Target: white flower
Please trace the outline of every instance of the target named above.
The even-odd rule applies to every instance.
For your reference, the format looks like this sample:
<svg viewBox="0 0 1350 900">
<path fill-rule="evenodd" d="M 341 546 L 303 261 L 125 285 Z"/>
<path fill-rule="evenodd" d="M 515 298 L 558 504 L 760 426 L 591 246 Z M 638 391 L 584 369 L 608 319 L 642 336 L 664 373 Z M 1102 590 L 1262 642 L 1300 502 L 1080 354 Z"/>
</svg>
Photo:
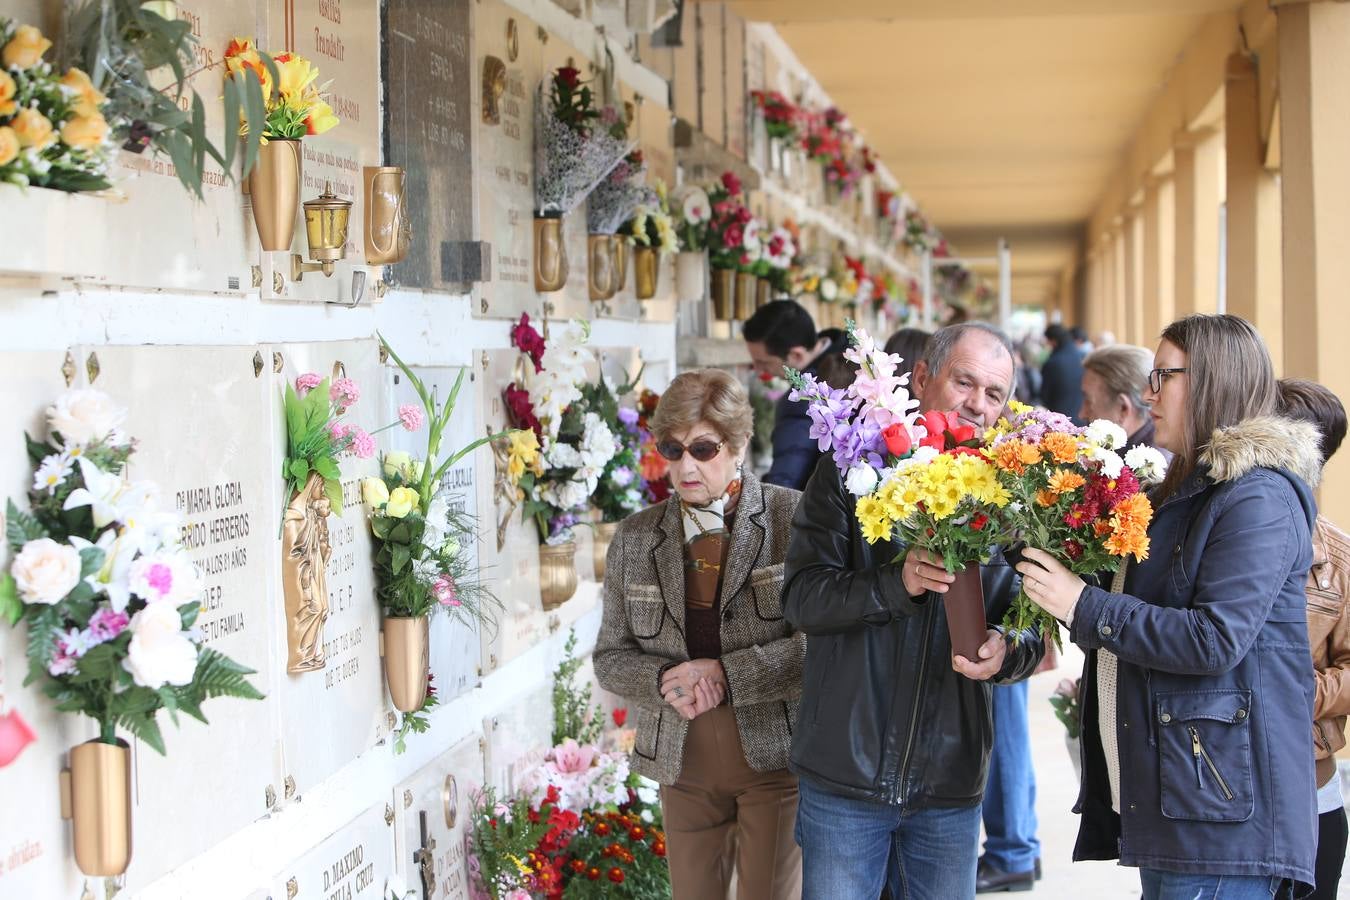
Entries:
<svg viewBox="0 0 1350 900">
<path fill-rule="evenodd" d="M 92 507 L 93 520 L 96 527 L 101 528 L 118 518 L 117 500 L 125 489 L 125 484 L 120 475 L 104 472 L 92 463 L 86 457 L 80 456 L 77 460 L 85 486 L 70 493 L 62 509 L 69 510 L 86 506 Z"/>
<path fill-rule="evenodd" d="M 70 456 L 66 453 L 48 455 L 44 458 L 34 474 L 33 491 L 54 494 L 57 488 L 69 477 L 73 470 L 73 464 Z"/>
<path fill-rule="evenodd" d="M 160 552 L 140 556 L 133 561 L 128 573 L 128 581 L 131 591 L 149 603 L 166 601 L 176 606 L 182 605 L 197 597 L 201 590 L 201 582 L 195 566 L 185 554 L 174 552 Z"/>
<path fill-rule="evenodd" d="M 106 393 L 93 389 L 75 389 L 64 392 L 47 411 L 49 428 L 60 435 L 64 446 L 89 444 L 107 437 L 119 429 L 125 418 L 126 410 L 115 403 Z"/>
<path fill-rule="evenodd" d="M 752 220 L 744 227 L 742 245 L 746 250 L 754 252 L 757 258 L 761 247 L 760 234 L 760 226 L 757 220 Z"/>
<path fill-rule="evenodd" d="M 1127 442 L 1127 436 L 1124 430 L 1118 425 L 1106 419 L 1097 419 L 1088 425 L 1085 432 L 1086 439 L 1097 446 L 1110 450 L 1117 450 Z"/>
<path fill-rule="evenodd" d="M 839 289 L 838 284 L 831 278 L 825 278 L 821 280 L 819 287 L 820 298 L 830 303 L 838 297 Z"/>
<path fill-rule="evenodd" d="M 96 544 L 81 538 L 72 536 L 71 543 L 77 550 L 94 547 L 104 552 L 103 562 L 100 568 L 86 577 L 85 581 L 99 594 L 107 594 L 111 607 L 117 612 L 124 612 L 129 604 L 131 593 L 129 578 L 130 568 L 139 551 L 133 541 L 118 537 L 116 530 L 108 529 L 100 535 Z"/>
<path fill-rule="evenodd" d="M 90 633 L 76 628 L 72 628 L 62 633 L 60 639 L 64 646 L 64 652 L 68 655 L 78 658 L 83 657 L 96 643 Z"/>
<path fill-rule="evenodd" d="M 1113 479 L 1119 476 L 1124 464 L 1122 458 L 1115 451 L 1101 447 L 1092 447 L 1088 453 L 1089 458 L 1099 461 L 1102 466 L 1101 470 L 1104 475 Z"/>
<path fill-rule="evenodd" d="M 27 603 L 51 605 L 60 601 L 80 583 L 81 563 L 78 549 L 68 544 L 61 544 L 49 538 L 40 538 L 26 543 L 15 558 L 10 570 L 21 598 Z"/>
<path fill-rule="evenodd" d="M 875 469 L 866 463 L 859 463 L 850 469 L 845 480 L 847 491 L 856 496 L 863 496 L 871 494 L 878 484 L 878 475 Z"/>
<path fill-rule="evenodd" d="M 197 665 L 198 649 L 182 630 L 182 621 L 177 609 L 172 604 L 154 603 L 144 608 L 131 619 L 130 628 L 133 635 L 127 649 L 127 657 L 123 664 L 137 685 L 157 690 L 165 684 L 184 685 L 192 683 Z"/>
<path fill-rule="evenodd" d="M 695 224 L 700 224 L 708 221 L 711 216 L 711 204 L 705 191 L 696 187 L 690 190 L 684 198 L 681 209 L 682 215 L 685 221 Z"/>
<path fill-rule="evenodd" d="M 1160 481 L 1165 475 L 1167 468 L 1166 459 L 1160 451 L 1152 447 L 1141 444 L 1131 448 L 1124 456 L 1125 464 L 1129 466 L 1141 481 Z"/>
<path fill-rule="evenodd" d="M 409 889 L 406 883 L 403 879 L 396 875 L 391 874 L 387 877 L 382 898 L 382 900 L 404 900 L 415 895 L 415 892 Z"/>
</svg>

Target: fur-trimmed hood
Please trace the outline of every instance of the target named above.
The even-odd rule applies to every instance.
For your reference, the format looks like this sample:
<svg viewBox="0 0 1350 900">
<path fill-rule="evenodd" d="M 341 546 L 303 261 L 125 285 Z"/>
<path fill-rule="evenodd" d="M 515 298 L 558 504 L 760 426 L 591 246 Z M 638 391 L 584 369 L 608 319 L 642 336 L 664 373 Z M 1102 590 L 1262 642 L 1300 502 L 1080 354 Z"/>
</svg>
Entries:
<svg viewBox="0 0 1350 900">
<path fill-rule="evenodd" d="M 1285 469 L 1302 479 L 1309 487 L 1315 487 L 1320 480 L 1322 463 L 1320 449 L 1320 433 L 1314 424 L 1271 415 L 1251 418 L 1236 425 L 1215 430 L 1208 445 L 1200 455 L 1199 462 L 1208 468 L 1208 474 L 1217 482 L 1236 480 L 1255 468 Z"/>
</svg>

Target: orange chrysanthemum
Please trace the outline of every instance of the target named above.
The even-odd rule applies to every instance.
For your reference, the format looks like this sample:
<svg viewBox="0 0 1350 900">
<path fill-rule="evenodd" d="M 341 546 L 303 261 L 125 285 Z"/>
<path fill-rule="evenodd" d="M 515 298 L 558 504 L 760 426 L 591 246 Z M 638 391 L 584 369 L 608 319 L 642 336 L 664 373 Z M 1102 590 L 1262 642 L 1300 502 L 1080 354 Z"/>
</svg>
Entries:
<svg viewBox="0 0 1350 900">
<path fill-rule="evenodd" d="M 1059 463 L 1066 464 L 1075 462 L 1078 456 L 1078 441 L 1071 435 L 1060 432 L 1050 432 L 1042 438 L 1039 445 L 1042 451 L 1052 456 Z"/>
<path fill-rule="evenodd" d="M 1071 492 L 1083 487 L 1086 483 L 1086 479 L 1079 473 L 1066 469 L 1060 469 L 1051 474 L 1048 483 L 1048 489 L 1058 495 Z"/>
<path fill-rule="evenodd" d="M 1112 510 L 1112 524 L 1118 530 L 1124 527 L 1136 528 L 1141 531 L 1145 531 L 1151 520 L 1153 509 L 1147 496 L 1141 492 L 1121 500 Z"/>
<path fill-rule="evenodd" d="M 1058 499 L 1058 495 L 1052 491 L 1048 490 L 1038 490 L 1035 496 L 1035 502 L 1042 507 L 1047 508 L 1055 504 Z"/>
<path fill-rule="evenodd" d="M 1111 554 L 1119 557 L 1123 557 L 1132 554 L 1138 562 L 1148 558 L 1149 541 L 1146 530 L 1134 526 L 1123 528 L 1117 526 L 1116 530 L 1105 540 L 1104 547 Z"/>
<path fill-rule="evenodd" d="M 1101 538 L 1112 533 L 1113 529 L 1110 521 L 1105 519 L 1098 519 L 1093 522 L 1094 533 L 1097 538 Z"/>
<path fill-rule="evenodd" d="M 1043 458 L 1042 453 L 1035 447 L 1019 439 L 1013 439 L 1000 444 L 995 448 L 994 459 L 997 466 L 1006 471 L 1011 471 L 1018 475 L 1024 474 L 1027 467 L 1041 462 Z"/>
</svg>

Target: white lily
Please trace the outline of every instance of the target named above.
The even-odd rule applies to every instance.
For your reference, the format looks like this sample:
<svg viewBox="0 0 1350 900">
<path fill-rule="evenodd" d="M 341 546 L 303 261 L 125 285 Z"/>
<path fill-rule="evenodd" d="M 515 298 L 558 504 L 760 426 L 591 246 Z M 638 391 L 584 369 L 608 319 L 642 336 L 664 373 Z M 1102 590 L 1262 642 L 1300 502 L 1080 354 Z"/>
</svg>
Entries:
<svg viewBox="0 0 1350 900">
<path fill-rule="evenodd" d="M 86 506 L 92 507 L 93 519 L 96 527 L 101 528 L 118 519 L 117 501 L 127 486 L 121 476 L 102 471 L 85 457 L 81 456 L 77 460 L 85 486 L 71 492 L 62 509 L 69 510 Z"/>
</svg>

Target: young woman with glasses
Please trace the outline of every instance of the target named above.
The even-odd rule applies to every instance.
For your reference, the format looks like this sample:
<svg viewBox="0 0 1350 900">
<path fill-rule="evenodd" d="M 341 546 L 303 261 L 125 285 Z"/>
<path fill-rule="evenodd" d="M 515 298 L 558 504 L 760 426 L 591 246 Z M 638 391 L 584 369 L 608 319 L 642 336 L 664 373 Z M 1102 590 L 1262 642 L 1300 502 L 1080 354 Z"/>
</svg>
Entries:
<svg viewBox="0 0 1350 900">
<path fill-rule="evenodd" d="M 599 683 L 634 707 L 637 731 L 632 760 L 634 770 L 659 782 L 674 898 L 726 897 L 734 863 L 740 895 L 784 900 L 801 896 L 801 855 L 793 837 L 798 780 L 786 770 L 792 729 L 797 716 L 806 639 L 784 620 L 780 596 L 789 531 L 799 492 L 762 482 L 742 469 L 753 423 L 746 389 L 727 372 L 709 369 L 683 373 L 665 390 L 651 423 L 658 450 L 668 461 L 673 497 L 622 521 L 607 556 L 603 618 L 593 660 Z M 737 834 L 733 855 L 727 838 Z"/>
</svg>

